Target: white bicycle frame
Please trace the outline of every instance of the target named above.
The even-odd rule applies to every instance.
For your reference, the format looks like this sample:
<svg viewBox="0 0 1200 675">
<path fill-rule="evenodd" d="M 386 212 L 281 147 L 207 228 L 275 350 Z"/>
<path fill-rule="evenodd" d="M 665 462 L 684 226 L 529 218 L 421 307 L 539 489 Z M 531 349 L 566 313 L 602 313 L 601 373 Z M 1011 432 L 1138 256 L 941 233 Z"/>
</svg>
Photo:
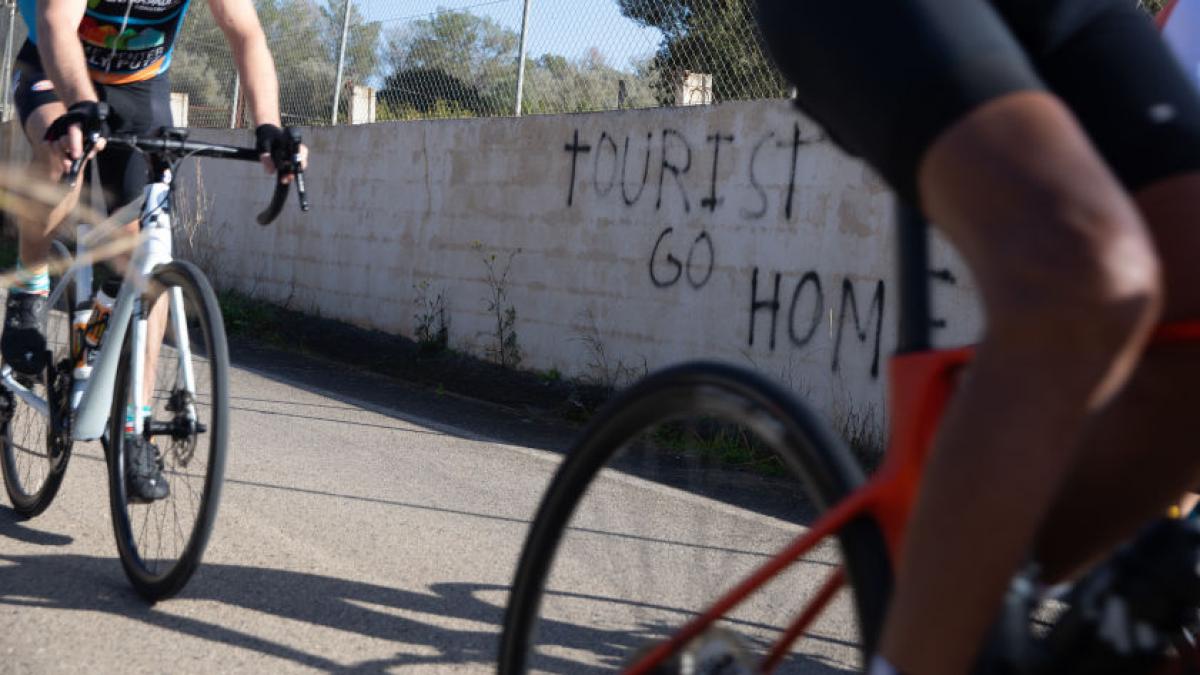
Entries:
<svg viewBox="0 0 1200 675">
<path fill-rule="evenodd" d="M 144 201 L 139 222 L 139 242 L 128 268 L 113 307 L 91 375 L 80 397 L 72 397 L 72 438 L 79 441 L 95 440 L 103 436 L 111 413 L 114 387 L 126 331 L 132 320 L 134 328 L 131 344 L 131 374 L 132 399 L 138 407 L 134 415 L 134 433 L 143 434 L 145 424 L 139 407 L 144 398 L 144 372 L 146 359 L 147 313 L 142 305 L 142 292 L 152 271 L 158 265 L 171 262 L 170 171 L 165 169 L 144 190 Z M 195 384 L 181 288 L 169 288 L 169 313 L 180 364 L 178 385 L 182 385 L 189 394 L 187 416 L 192 422 L 197 419 L 194 403 Z M 81 232 L 77 244 L 77 259 L 64 274 L 46 302 L 47 314 L 58 304 L 69 284 L 75 283 L 75 298 L 87 300 L 92 297 L 91 263 L 87 257 L 87 247 Z M 5 364 L 0 370 L 0 385 L 22 400 L 44 417 L 49 417 L 49 403 L 18 382 L 11 368 Z M 68 309 L 72 323 L 74 307 Z"/>
</svg>

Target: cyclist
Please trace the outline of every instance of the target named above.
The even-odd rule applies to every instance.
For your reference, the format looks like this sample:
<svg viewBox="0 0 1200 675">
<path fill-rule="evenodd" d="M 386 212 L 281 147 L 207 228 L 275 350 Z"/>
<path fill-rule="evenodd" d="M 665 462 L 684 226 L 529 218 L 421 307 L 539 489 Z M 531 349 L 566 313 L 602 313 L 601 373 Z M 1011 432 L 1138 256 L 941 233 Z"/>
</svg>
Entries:
<svg viewBox="0 0 1200 675">
<path fill-rule="evenodd" d="M 1075 574 L 1158 514 L 1200 478 L 1200 460 L 1193 443 L 1194 402 L 1182 392 L 1200 377 L 1200 353 L 1194 345 L 1145 349 L 1157 324 L 1200 317 L 1200 118 L 1200 96 L 1134 0 L 759 0 L 761 26 L 778 63 L 796 86 L 797 101 L 843 148 L 867 160 L 905 200 L 919 207 L 958 249 L 978 284 L 988 321 L 974 360 L 940 428 L 897 568 L 896 588 L 872 674 L 961 675 L 971 668 L 1010 579 L 1032 549 L 1048 583 Z"/>
<path fill-rule="evenodd" d="M 56 182 L 83 152 L 83 129 L 141 134 L 171 124 L 168 70 L 190 0 L 19 0 L 19 7 L 30 37 L 17 54 L 13 78 L 14 103 L 32 150 L 31 175 Z M 46 365 L 44 327 L 38 324 L 49 289 L 47 261 L 52 235 L 78 200 L 79 186 L 40 222 L 19 221 L 18 281 L 8 294 L 0 355 L 16 372 L 26 375 L 38 374 Z M 256 143 L 267 171 L 275 171 L 271 153 L 287 146 L 278 108 L 278 81 L 266 40 L 251 0 L 208 0 L 211 11 L 230 44 L 256 126 Z M 109 212 L 138 198 L 148 178 L 144 158 L 126 148 L 115 148 L 99 155 L 97 162 Z M 161 499 L 170 492 L 158 466 L 156 447 L 138 437 L 129 455 L 131 498 L 142 501 Z M 108 120 L 102 119 L 100 101 L 108 105 Z M 131 233 L 138 231 L 136 219 L 125 228 Z M 103 150 L 103 139 L 95 150 Z"/>
</svg>

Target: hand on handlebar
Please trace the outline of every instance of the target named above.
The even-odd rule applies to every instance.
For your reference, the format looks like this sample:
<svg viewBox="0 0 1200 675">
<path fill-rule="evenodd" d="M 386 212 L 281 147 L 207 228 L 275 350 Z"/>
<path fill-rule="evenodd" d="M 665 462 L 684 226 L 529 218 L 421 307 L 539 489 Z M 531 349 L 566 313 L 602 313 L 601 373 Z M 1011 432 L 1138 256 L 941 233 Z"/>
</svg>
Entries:
<svg viewBox="0 0 1200 675">
<path fill-rule="evenodd" d="M 294 181 L 301 211 L 307 212 L 310 208 L 306 192 L 304 173 L 307 162 L 307 149 L 302 143 L 299 130 L 290 127 L 285 129 L 272 125 L 260 125 L 256 130 L 256 149 L 262 162 L 269 173 L 275 173 L 277 177 L 276 188 L 270 204 L 265 211 L 258 216 L 258 223 L 265 225 L 274 220 L 282 208 L 290 186 Z"/>
<path fill-rule="evenodd" d="M 80 101 L 69 107 L 67 112 L 56 119 L 47 129 L 44 140 L 56 148 L 62 154 L 62 166 L 68 180 L 73 183 L 84 161 L 92 157 L 95 153 L 104 149 L 109 131 L 107 123 L 109 109 L 107 103 L 94 101 Z"/>
<path fill-rule="evenodd" d="M 298 135 L 293 134 L 291 129 L 286 130 L 271 124 L 258 125 L 255 131 L 256 139 L 256 148 L 259 152 L 261 161 L 267 173 L 278 173 L 281 183 L 290 184 L 297 173 L 302 173 L 307 167 L 308 148 L 296 139 Z"/>
</svg>

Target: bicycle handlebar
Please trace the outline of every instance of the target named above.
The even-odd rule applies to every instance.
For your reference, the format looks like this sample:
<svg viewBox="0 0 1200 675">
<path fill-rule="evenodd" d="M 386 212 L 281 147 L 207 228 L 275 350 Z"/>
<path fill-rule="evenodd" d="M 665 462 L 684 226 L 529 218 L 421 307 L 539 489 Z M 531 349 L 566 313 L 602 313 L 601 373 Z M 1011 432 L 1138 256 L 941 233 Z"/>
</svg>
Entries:
<svg viewBox="0 0 1200 675">
<path fill-rule="evenodd" d="M 107 137 L 108 143 L 122 145 L 153 155 L 181 158 L 195 156 L 254 162 L 261 161 L 257 149 L 230 145 L 188 141 L 184 130 L 162 127 L 156 137 L 142 137 L 131 134 L 113 134 Z M 296 185 L 300 208 L 305 212 L 310 210 L 299 154 L 301 138 L 297 130 L 288 128 L 287 156 L 274 158 L 278 169 L 276 186 L 269 205 L 257 217 L 257 222 L 265 226 L 272 222 L 282 210 L 291 184 L 285 181 L 285 176 L 291 176 Z M 83 164 L 83 159 L 76 159 L 63 180 L 73 185 Z M 100 136 L 95 134 L 84 139 L 84 157 L 89 156 Z"/>
</svg>

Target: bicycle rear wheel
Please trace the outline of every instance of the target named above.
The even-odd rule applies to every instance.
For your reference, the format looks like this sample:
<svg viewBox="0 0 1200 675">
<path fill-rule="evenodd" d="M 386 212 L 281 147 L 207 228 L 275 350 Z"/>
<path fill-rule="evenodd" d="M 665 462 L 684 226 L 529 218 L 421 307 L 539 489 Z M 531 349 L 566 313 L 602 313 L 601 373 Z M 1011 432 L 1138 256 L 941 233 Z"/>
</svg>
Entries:
<svg viewBox="0 0 1200 675">
<path fill-rule="evenodd" d="M 687 364 L 651 376 L 627 391 L 598 415 L 554 476 L 533 522 L 517 570 L 503 626 L 499 672 L 601 672 L 626 669 L 792 541 L 822 511 L 855 489 L 864 479 L 842 443 L 787 393 L 752 373 L 716 364 Z M 853 598 L 836 597 L 829 617 L 820 618 L 788 653 L 775 672 L 823 672 L 824 663 L 860 669 L 880 627 L 890 585 L 890 569 L 882 536 L 872 519 L 858 519 L 832 540 L 813 550 L 725 616 L 687 649 L 692 660 L 762 658 L 798 616 L 815 587 L 843 564 Z M 660 672 L 684 672 L 677 663 Z"/>
<path fill-rule="evenodd" d="M 68 285 L 52 305 L 47 307 L 46 338 L 50 358 L 48 368 L 37 376 L 16 376 L 20 383 L 41 399 L 47 402 L 48 409 L 44 415 L 7 389 L 0 388 L 0 458 L 6 490 L 15 511 L 22 517 L 29 518 L 40 514 L 48 508 L 59 491 L 70 456 L 72 442 L 67 422 L 70 412 L 71 377 L 74 366 L 71 355 L 73 291 Z M 61 257 L 67 255 L 64 247 L 56 243 L 56 253 Z"/>
<path fill-rule="evenodd" d="M 171 490 L 167 498 L 147 504 L 131 504 L 125 471 L 127 438 L 125 428 L 127 406 L 140 406 L 133 398 L 130 340 L 134 331 L 128 331 L 118 373 L 108 435 L 110 504 L 121 563 L 130 581 L 141 594 L 152 600 L 164 599 L 180 591 L 198 567 L 209 538 L 218 507 L 225 463 L 228 428 L 228 354 L 224 329 L 215 294 L 201 272 L 186 261 L 174 261 L 155 269 L 142 303 L 147 313 L 161 301 L 169 307 L 164 338 L 154 371 L 153 388 L 148 397 L 152 410 L 145 420 L 146 431 L 159 449 L 162 472 Z"/>
</svg>

